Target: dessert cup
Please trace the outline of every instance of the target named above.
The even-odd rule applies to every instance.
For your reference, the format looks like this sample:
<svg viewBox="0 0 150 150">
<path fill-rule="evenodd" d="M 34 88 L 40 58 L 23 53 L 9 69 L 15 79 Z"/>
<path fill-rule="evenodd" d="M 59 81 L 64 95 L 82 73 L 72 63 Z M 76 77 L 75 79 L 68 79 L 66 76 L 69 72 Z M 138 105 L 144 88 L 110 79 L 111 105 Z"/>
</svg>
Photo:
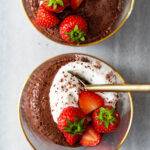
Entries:
<svg viewBox="0 0 150 150">
<path fill-rule="evenodd" d="M 54 30 L 45 29 L 43 28 L 39 25 L 37 23 L 35 20 L 36 20 L 36 16 L 37 10 L 39 6 L 39 1 L 37 0 L 22 0 L 23 7 L 26 14 L 29 19 L 36 29 L 42 34 L 49 39 L 57 43 L 70 46 L 88 46 L 96 44 L 101 42 L 105 40 L 110 37 L 120 29 L 126 21 L 130 15 L 134 5 L 134 0 L 123 0 L 123 6 L 121 6 L 121 9 L 118 16 L 116 20 L 114 21 L 109 22 L 110 18 L 111 19 L 110 15 L 107 19 L 108 19 L 107 23 L 110 24 L 112 24 L 112 26 L 107 28 L 106 31 L 107 32 L 103 35 L 102 35 L 98 32 L 95 33 L 96 38 L 92 35 L 90 39 L 89 41 L 89 39 L 84 42 L 82 42 L 78 44 L 73 43 L 69 43 L 69 44 L 62 40 L 61 41 L 59 36 L 59 38 L 52 38 L 52 35 L 55 35 L 57 29 L 55 27 Z M 97 28 L 101 28 L 99 24 L 97 27 L 95 25 L 94 29 Z M 76 12 L 72 12 L 71 14 L 76 14 Z M 99 19 L 95 19 L 94 22 L 95 22 Z M 94 31 L 90 31 L 92 32 L 88 34 L 90 34 Z M 80 16 L 80 12 L 79 10 L 79 14 Z M 93 20 L 91 23 L 92 24 Z M 104 25 L 105 27 L 105 22 Z M 120 7 L 119 5 L 118 7 Z M 70 16 L 70 12 L 69 14 Z M 90 13 L 89 15 L 91 15 Z M 62 18 L 64 18 L 63 16 Z M 95 24 L 97 23 L 93 23 Z M 100 34 L 100 38 L 99 36 Z M 77 14 L 78 16 L 78 13 Z M 88 20 L 87 21 L 88 23 Z M 96 35 L 97 34 L 99 35 Z"/>
<path fill-rule="evenodd" d="M 26 116 L 31 115 L 32 115 L 32 112 L 28 111 L 27 107 L 31 107 L 29 102 L 24 102 L 24 97 L 28 97 L 27 93 L 31 93 L 29 91 L 32 86 L 32 84 L 35 85 L 34 79 L 38 79 L 38 75 L 41 74 L 47 78 L 46 73 L 45 75 L 44 69 L 50 67 L 48 66 L 52 67 L 47 70 L 52 69 L 50 76 L 53 76 L 53 69 L 51 64 L 58 64 L 59 60 L 61 64 L 65 60 L 64 58 L 68 59 L 75 55 L 80 56 L 92 58 L 96 60 L 110 68 L 116 74 L 117 80 L 121 83 L 125 83 L 124 79 L 122 77 L 118 72 L 118 71 L 102 60 L 98 58 L 85 54 L 73 53 L 69 53 L 71 54 L 65 54 L 57 56 L 48 60 L 35 69 L 31 74 L 27 80 L 24 87 L 22 92 L 21 95 L 19 106 L 19 118 L 22 130 L 27 140 L 35 150 L 60 150 L 58 149 L 67 150 L 75 149 L 78 150 L 85 150 L 83 149 L 92 150 L 97 150 L 101 149 L 106 150 L 117 150 L 122 145 L 125 140 L 126 139 L 131 127 L 133 116 L 133 107 L 132 98 L 130 93 L 121 93 L 119 94 L 123 97 L 118 101 L 117 106 L 117 110 L 118 110 L 120 114 L 121 120 L 119 127 L 113 132 L 108 134 L 104 134 L 102 142 L 98 146 L 94 147 L 80 147 L 82 146 L 71 147 L 59 145 L 50 140 L 48 140 L 36 133 L 34 129 L 30 126 L 30 121 L 32 121 L 32 118 Z M 47 83 L 43 83 L 46 88 L 47 84 Z M 33 88 L 32 93 L 33 95 L 35 91 Z M 32 107 L 36 107 L 36 105 L 31 105 L 33 106 Z M 43 97 L 41 97 L 41 100 L 43 100 Z M 41 117 L 45 118 L 45 115 Z M 61 140 L 59 137 L 57 139 Z M 34 122 L 35 124 L 36 126 L 36 122 Z M 59 68 L 56 67 L 58 70 Z M 27 111 L 24 110 L 27 109 Z M 45 112 L 48 113 L 50 112 Z"/>
</svg>

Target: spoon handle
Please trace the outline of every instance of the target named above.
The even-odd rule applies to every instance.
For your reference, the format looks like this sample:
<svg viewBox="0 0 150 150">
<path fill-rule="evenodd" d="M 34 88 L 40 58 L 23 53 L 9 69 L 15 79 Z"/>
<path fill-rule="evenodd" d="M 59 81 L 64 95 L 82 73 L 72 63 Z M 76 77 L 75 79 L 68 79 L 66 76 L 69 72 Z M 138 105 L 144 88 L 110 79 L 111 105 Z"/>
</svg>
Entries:
<svg viewBox="0 0 150 150">
<path fill-rule="evenodd" d="M 150 84 L 120 84 L 114 85 L 106 84 L 108 85 L 104 84 L 106 85 L 86 85 L 85 88 L 86 90 L 98 92 L 150 92 Z"/>
</svg>

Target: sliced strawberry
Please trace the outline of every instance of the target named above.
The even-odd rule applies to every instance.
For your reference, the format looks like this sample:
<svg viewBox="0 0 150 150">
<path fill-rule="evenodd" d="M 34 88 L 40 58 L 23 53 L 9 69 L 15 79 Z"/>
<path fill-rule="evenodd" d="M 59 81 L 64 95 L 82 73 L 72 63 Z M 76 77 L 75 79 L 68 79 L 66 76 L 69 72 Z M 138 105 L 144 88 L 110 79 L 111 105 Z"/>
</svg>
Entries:
<svg viewBox="0 0 150 150">
<path fill-rule="evenodd" d="M 81 4 L 84 0 L 71 0 L 71 5 L 72 9 L 76 10 Z"/>
<path fill-rule="evenodd" d="M 84 133 L 81 138 L 80 143 L 81 145 L 89 147 L 95 146 L 99 144 L 101 142 L 102 138 L 102 134 L 100 134 L 94 129 L 92 125 L 89 125 Z"/>
<path fill-rule="evenodd" d="M 100 96 L 94 93 L 95 92 L 86 91 L 82 91 L 79 96 L 79 103 L 80 107 L 85 114 L 88 114 L 95 110 L 101 106 L 105 105 L 104 104 L 104 99 Z"/>
</svg>

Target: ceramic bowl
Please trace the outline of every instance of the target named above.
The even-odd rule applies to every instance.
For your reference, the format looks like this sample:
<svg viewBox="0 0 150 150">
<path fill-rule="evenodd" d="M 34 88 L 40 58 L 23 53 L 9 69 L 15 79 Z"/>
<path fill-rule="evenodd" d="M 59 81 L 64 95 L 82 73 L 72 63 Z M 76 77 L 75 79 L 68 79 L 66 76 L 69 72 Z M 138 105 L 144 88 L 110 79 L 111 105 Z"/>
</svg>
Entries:
<svg viewBox="0 0 150 150">
<path fill-rule="evenodd" d="M 31 74 L 27 80 L 21 94 L 20 102 L 19 107 L 19 117 L 21 125 L 21 127 L 25 136 L 27 140 L 35 150 L 61 150 L 59 149 L 66 150 L 101 150 L 99 149 L 106 150 L 116 150 L 122 145 L 125 140 L 126 139 L 131 127 L 133 116 L 133 107 L 132 98 L 130 93 L 120 93 L 123 97 L 118 101 L 117 108 L 120 114 L 121 120 L 119 127 L 113 132 L 108 134 L 104 134 L 102 142 L 98 146 L 94 147 L 87 147 L 89 148 L 81 147 L 73 148 L 61 146 L 53 143 L 54 142 L 43 140 L 45 139 L 41 137 L 35 133 L 33 128 L 29 126 L 30 119 L 24 114 L 24 106 L 22 105 L 26 104 L 23 102 L 24 96 L 28 97 L 28 93 L 29 87 L 33 87 L 31 85 L 36 83 L 32 82 L 34 78 L 38 78 L 37 73 L 38 72 L 39 74 L 42 69 L 43 71 L 46 65 L 47 67 L 47 64 L 55 63 L 56 62 L 64 57 L 68 57 L 75 54 L 80 55 L 88 56 L 96 59 L 102 63 L 105 64 L 111 69 L 115 72 L 116 76 L 120 83 L 125 83 L 125 82 L 121 75 L 111 66 L 109 64 L 98 58 L 85 54 L 69 53 L 71 54 L 65 54 L 57 56 L 48 60 L 35 69 Z M 31 114 L 33 112 L 27 111 L 25 112 Z"/>
<path fill-rule="evenodd" d="M 124 3 L 122 12 L 119 16 L 119 17 L 116 22 L 113 26 L 111 30 L 106 36 L 102 37 L 99 39 L 94 40 L 91 42 L 86 42 L 79 44 L 69 44 L 64 41 L 60 41 L 55 39 L 55 40 L 51 38 L 50 34 L 52 34 L 50 30 L 47 28 L 45 29 L 40 26 L 36 21 L 36 17 L 37 9 L 39 6 L 39 0 L 22 0 L 23 7 L 27 16 L 31 22 L 38 31 L 49 39 L 57 43 L 65 45 L 74 46 L 88 46 L 99 43 L 105 40 L 110 37 L 120 29 L 126 21 L 130 15 L 132 11 L 134 4 L 134 0 L 124 0 Z"/>
</svg>

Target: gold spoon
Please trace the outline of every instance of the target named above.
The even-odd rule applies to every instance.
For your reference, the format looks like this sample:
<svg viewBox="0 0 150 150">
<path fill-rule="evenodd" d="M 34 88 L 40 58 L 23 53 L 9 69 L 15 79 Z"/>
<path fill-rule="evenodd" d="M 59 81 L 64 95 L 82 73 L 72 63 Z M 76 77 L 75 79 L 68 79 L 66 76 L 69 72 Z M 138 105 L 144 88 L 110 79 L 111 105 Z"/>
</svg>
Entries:
<svg viewBox="0 0 150 150">
<path fill-rule="evenodd" d="M 84 79 L 75 73 L 71 71 L 67 71 L 71 74 L 76 77 L 83 86 L 84 86 L 85 90 L 99 92 L 150 92 L 150 84 L 109 84 L 93 85 L 89 84 L 86 80 L 87 79 Z"/>
</svg>

